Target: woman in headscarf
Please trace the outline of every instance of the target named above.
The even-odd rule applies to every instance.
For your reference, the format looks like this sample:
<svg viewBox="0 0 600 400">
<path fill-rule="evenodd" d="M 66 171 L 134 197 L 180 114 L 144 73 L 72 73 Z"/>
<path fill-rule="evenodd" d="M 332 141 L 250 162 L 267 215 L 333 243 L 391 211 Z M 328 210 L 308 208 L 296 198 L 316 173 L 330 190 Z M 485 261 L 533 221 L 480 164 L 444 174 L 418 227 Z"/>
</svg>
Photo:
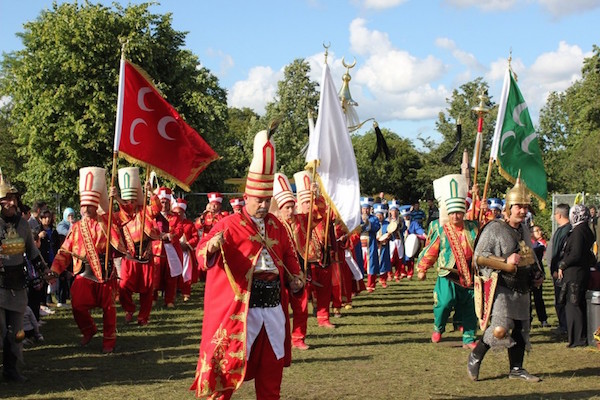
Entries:
<svg viewBox="0 0 600 400">
<path fill-rule="evenodd" d="M 69 308 L 67 301 L 70 297 L 70 288 L 73 281 L 72 266 L 60 274 L 58 281 L 57 300 L 57 307 L 62 308 Z M 63 212 L 63 219 L 57 225 L 56 231 L 57 230 L 61 246 L 65 239 L 72 225 L 75 221 L 75 212 L 73 208 L 67 207 Z"/>
<path fill-rule="evenodd" d="M 71 226 L 75 221 L 75 213 L 73 209 L 67 206 L 63 212 L 63 219 L 57 225 L 56 229 L 58 233 L 62 243 L 67 235 L 69 231 Z"/>
<path fill-rule="evenodd" d="M 587 346 L 586 307 L 585 293 L 589 283 L 590 269 L 595 263 L 595 258 L 591 249 L 595 240 L 593 234 L 588 225 L 590 214 L 589 210 L 586 206 L 579 204 L 570 208 L 569 217 L 572 228 L 568 235 L 564 245 L 563 255 L 559 264 L 558 278 L 563 280 L 563 289 L 566 293 L 565 299 L 566 303 L 565 308 L 568 336 L 568 347 Z"/>
</svg>

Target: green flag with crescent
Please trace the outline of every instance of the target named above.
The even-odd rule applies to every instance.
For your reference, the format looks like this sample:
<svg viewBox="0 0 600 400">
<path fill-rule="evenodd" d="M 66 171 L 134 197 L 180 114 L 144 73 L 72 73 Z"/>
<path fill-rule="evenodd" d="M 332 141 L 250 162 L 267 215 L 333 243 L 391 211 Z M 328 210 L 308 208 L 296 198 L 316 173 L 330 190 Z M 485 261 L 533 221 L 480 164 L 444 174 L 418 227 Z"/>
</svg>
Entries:
<svg viewBox="0 0 600 400">
<path fill-rule="evenodd" d="M 540 201 L 540 206 L 544 208 L 547 195 L 547 180 L 538 140 L 529 112 L 528 107 L 509 68 L 506 73 L 501 96 L 491 152 L 491 156 L 497 161 L 501 175 L 510 181 L 514 183 L 520 171 L 521 178 L 534 196 Z"/>
</svg>

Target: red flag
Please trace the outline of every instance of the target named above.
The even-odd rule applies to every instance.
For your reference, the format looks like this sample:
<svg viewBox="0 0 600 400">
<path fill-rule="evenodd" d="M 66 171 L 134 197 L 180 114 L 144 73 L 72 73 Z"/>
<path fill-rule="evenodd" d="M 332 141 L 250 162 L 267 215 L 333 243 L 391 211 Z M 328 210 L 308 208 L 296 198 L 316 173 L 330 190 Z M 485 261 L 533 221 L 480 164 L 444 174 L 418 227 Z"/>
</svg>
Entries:
<svg viewBox="0 0 600 400">
<path fill-rule="evenodd" d="M 160 174 L 176 182 L 183 190 L 190 191 L 189 187 L 206 167 L 219 157 L 197 132 L 184 121 L 173 107 L 163 98 L 142 69 L 125 60 L 121 60 L 119 96 L 117 115 L 117 124 L 115 135 L 114 151 L 119 152 L 133 163 L 145 164 L 154 169 Z"/>
</svg>

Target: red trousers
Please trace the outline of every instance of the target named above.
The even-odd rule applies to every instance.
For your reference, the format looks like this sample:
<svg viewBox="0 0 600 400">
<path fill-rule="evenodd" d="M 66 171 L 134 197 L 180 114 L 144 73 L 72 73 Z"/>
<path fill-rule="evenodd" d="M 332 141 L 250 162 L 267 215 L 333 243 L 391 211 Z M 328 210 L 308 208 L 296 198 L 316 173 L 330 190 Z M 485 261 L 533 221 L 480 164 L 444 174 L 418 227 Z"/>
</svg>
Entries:
<svg viewBox="0 0 600 400">
<path fill-rule="evenodd" d="M 115 280 L 103 283 L 98 283 L 78 275 L 75 278 L 71 288 L 71 300 L 73 316 L 82 334 L 85 336 L 93 335 L 97 330 L 96 324 L 91 316 L 90 310 L 94 308 L 99 307 L 103 309 L 103 348 L 114 348 L 116 341 L 116 309 L 114 299 Z"/>
<path fill-rule="evenodd" d="M 279 400 L 284 364 L 284 358 L 277 360 L 272 348 L 265 330 L 263 326 L 252 347 L 246 370 L 244 381 L 255 379 L 256 400 Z M 232 396 L 234 390 L 227 390 L 225 391 L 213 394 L 209 399 L 220 400 L 229 400 Z"/>
<path fill-rule="evenodd" d="M 170 270 L 166 257 L 160 257 L 160 263 L 157 264 L 155 268 L 154 281 L 154 285 L 155 293 L 154 298 L 157 299 L 157 292 L 161 290 L 164 292 L 164 304 L 174 304 L 177 288 L 177 284 L 179 276 L 171 277 Z"/>
<path fill-rule="evenodd" d="M 308 313 L 308 293 L 305 287 L 301 292 L 294 294 L 290 293 L 289 298 L 289 302 L 293 313 L 292 326 L 292 345 L 304 341 L 306 337 Z"/>
<path fill-rule="evenodd" d="M 178 278 L 177 285 L 178 289 L 180 290 L 182 295 L 185 295 L 190 296 L 191 294 L 192 280 L 190 280 L 186 282 L 183 281 L 183 276 L 179 276 Z"/>
<path fill-rule="evenodd" d="M 132 298 L 132 293 L 140 293 L 139 297 L 140 309 L 137 318 L 139 322 L 147 323 L 151 311 L 153 298 L 152 267 L 151 263 L 145 264 L 137 263 L 131 260 L 123 258 L 121 268 L 121 278 L 119 286 L 119 300 L 123 309 L 127 312 L 134 313 L 136 308 Z"/>
<path fill-rule="evenodd" d="M 331 268 L 332 282 L 332 299 L 331 297 L 332 307 L 333 307 L 338 309 L 342 307 L 342 284 L 341 267 L 339 263 L 332 263 L 329 268 Z"/>
<path fill-rule="evenodd" d="M 330 267 L 324 268 L 317 264 L 310 264 L 312 280 L 311 285 L 312 294 L 316 300 L 317 314 L 317 322 L 321 324 L 329 321 L 329 306 L 332 294 L 332 288 L 331 271 Z"/>
</svg>

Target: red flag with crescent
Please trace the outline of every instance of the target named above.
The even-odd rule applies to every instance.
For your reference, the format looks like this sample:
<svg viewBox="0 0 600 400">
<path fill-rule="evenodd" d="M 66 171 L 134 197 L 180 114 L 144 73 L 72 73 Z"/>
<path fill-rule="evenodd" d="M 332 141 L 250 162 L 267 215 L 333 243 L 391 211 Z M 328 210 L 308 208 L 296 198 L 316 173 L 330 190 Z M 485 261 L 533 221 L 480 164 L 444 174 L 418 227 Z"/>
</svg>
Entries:
<svg viewBox="0 0 600 400">
<path fill-rule="evenodd" d="M 148 166 L 167 178 L 177 183 L 182 189 L 189 191 L 191 185 L 202 171 L 212 162 L 219 158 L 217 154 L 194 129 L 185 122 L 176 111 L 163 97 L 151 82 L 151 80 L 142 69 L 126 60 L 121 60 L 119 88 L 119 98 L 117 108 L 117 123 L 115 131 L 114 151 L 118 152 L 131 162 Z"/>
</svg>

